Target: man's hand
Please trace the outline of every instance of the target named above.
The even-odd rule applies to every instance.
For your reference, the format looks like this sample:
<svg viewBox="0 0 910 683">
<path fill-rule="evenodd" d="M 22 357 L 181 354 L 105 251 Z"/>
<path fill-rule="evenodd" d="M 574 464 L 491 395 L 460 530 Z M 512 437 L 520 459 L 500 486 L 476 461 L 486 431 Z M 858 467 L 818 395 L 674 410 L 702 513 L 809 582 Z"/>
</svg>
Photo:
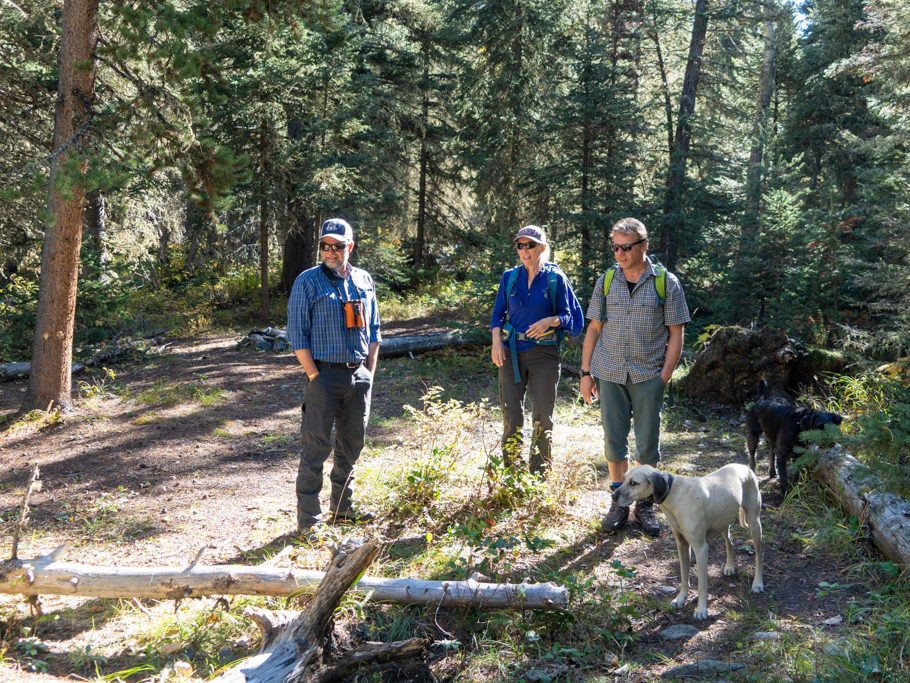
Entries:
<svg viewBox="0 0 910 683">
<path fill-rule="evenodd" d="M 500 339 L 494 339 L 492 342 L 491 354 L 492 362 L 498 367 L 503 367 L 505 360 L 505 348 Z"/>
<path fill-rule="evenodd" d="M 580 391 L 586 403 L 591 405 L 593 398 L 597 396 L 597 388 L 594 379 L 591 375 L 585 375 L 581 377 L 580 384 Z"/>
<path fill-rule="evenodd" d="M 543 336 L 552 329 L 559 326 L 560 322 L 558 316 L 551 316 L 541 319 L 529 326 L 525 334 L 529 337 L 535 339 Z"/>
</svg>

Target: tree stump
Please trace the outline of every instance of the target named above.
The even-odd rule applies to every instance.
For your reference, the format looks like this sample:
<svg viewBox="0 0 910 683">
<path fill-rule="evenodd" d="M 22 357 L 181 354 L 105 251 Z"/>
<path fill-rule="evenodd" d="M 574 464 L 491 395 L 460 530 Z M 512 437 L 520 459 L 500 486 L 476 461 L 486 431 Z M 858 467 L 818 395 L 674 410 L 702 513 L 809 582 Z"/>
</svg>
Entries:
<svg viewBox="0 0 910 683">
<path fill-rule="evenodd" d="M 787 389 L 791 384 L 798 354 L 794 346 L 782 331 L 766 328 L 757 330 L 738 327 L 722 327 L 715 331 L 698 354 L 686 377 L 679 384 L 680 391 L 689 397 L 708 400 L 726 404 L 739 404 L 756 399 L 760 380 L 764 378 L 769 386 L 769 397 L 783 398 L 788 396 Z"/>
</svg>

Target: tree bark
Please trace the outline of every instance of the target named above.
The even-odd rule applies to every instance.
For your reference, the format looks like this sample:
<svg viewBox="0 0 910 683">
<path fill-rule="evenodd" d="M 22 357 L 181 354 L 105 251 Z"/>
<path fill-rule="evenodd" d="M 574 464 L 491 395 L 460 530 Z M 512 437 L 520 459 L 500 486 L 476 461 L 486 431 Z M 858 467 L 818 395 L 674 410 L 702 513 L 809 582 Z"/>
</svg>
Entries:
<svg viewBox="0 0 910 683">
<path fill-rule="evenodd" d="M 194 598 L 210 595 L 257 595 L 288 596 L 311 591 L 325 578 L 324 572 L 270 567 L 237 565 L 150 567 L 104 567 L 57 561 L 64 551 L 62 546 L 49 555 L 0 565 L 0 593 L 31 595 L 51 594 L 87 597 L 126 597 L 168 599 Z M 370 594 L 373 601 L 406 604 L 439 604 L 445 606 L 471 606 L 479 608 L 504 608 L 560 610 L 568 605 L 568 590 L 552 583 L 536 584 L 498 584 L 469 581 L 431 581 L 415 579 L 395 579 L 363 576 L 352 589 Z"/>
<path fill-rule="evenodd" d="M 821 455 L 812 468 L 812 475 L 832 491 L 843 509 L 849 514 L 855 516 L 868 527 L 874 543 L 887 558 L 905 567 L 910 567 L 910 504 L 899 496 L 882 491 L 882 482 L 876 475 L 840 446 L 835 446 Z"/>
<path fill-rule="evenodd" d="M 691 137 L 691 119 L 694 114 L 697 90 L 700 77 L 702 56 L 708 21 L 708 0 L 696 0 L 689 52 L 684 79 L 679 113 L 668 173 L 664 211 L 664 228 L 661 247 L 664 254 L 664 263 L 668 269 L 674 270 L 678 254 L 679 228 L 682 217 L 682 196 Z"/>
<path fill-rule="evenodd" d="M 36 322 L 32 350 L 32 370 L 27 391 L 21 408 L 22 412 L 36 409 L 47 410 L 56 407 L 66 411 L 72 410 L 71 385 L 71 367 L 79 259 L 83 220 L 85 159 L 81 156 L 80 147 L 87 137 L 95 91 L 96 66 L 95 50 L 98 39 L 98 0 L 67 0 L 63 3 L 59 68 L 60 75 L 54 127 L 48 208 L 51 220 L 44 234 Z M 67 169 L 74 161 L 79 171 Z"/>
</svg>

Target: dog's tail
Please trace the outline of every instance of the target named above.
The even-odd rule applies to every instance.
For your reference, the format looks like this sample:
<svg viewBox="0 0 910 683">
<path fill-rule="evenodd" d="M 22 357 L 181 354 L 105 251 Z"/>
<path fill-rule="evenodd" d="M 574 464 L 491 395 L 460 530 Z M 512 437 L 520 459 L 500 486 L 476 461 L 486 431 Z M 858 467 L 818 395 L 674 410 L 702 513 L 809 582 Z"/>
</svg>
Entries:
<svg viewBox="0 0 910 683">
<path fill-rule="evenodd" d="M 741 526 L 745 529 L 750 529 L 745 506 L 747 505 L 754 506 L 754 512 L 757 517 L 761 510 L 762 500 L 758 478 L 752 470 L 748 470 L 748 474 L 746 478 L 743 482 L 743 501 L 739 509 L 739 521 Z"/>
<path fill-rule="evenodd" d="M 766 380 L 762 378 L 759 383 L 757 399 L 762 400 L 766 398 L 768 389 L 768 384 Z"/>
<path fill-rule="evenodd" d="M 739 509 L 739 522 L 742 528 L 749 529 L 749 525 L 746 517 L 744 508 L 741 506 Z"/>
</svg>

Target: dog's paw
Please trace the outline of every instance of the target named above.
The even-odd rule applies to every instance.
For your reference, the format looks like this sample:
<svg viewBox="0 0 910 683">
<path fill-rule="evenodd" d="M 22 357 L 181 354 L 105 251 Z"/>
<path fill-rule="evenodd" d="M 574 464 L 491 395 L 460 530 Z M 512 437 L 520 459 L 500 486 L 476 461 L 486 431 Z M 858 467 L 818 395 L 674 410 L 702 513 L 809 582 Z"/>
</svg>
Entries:
<svg viewBox="0 0 910 683">
<path fill-rule="evenodd" d="M 677 609 L 682 607 L 685 605 L 687 596 L 679 596 L 673 600 L 670 604 L 673 609 Z"/>
<path fill-rule="evenodd" d="M 751 590 L 752 593 L 760 593 L 764 592 L 764 586 L 762 582 L 753 582 L 753 584 Z"/>
<path fill-rule="evenodd" d="M 703 609 L 696 609 L 693 616 L 694 620 L 699 621 L 706 620 L 708 617 L 707 608 Z"/>
<path fill-rule="evenodd" d="M 726 576 L 731 576 L 735 575 L 736 571 L 734 566 L 725 566 L 723 570 L 723 574 Z"/>
</svg>

